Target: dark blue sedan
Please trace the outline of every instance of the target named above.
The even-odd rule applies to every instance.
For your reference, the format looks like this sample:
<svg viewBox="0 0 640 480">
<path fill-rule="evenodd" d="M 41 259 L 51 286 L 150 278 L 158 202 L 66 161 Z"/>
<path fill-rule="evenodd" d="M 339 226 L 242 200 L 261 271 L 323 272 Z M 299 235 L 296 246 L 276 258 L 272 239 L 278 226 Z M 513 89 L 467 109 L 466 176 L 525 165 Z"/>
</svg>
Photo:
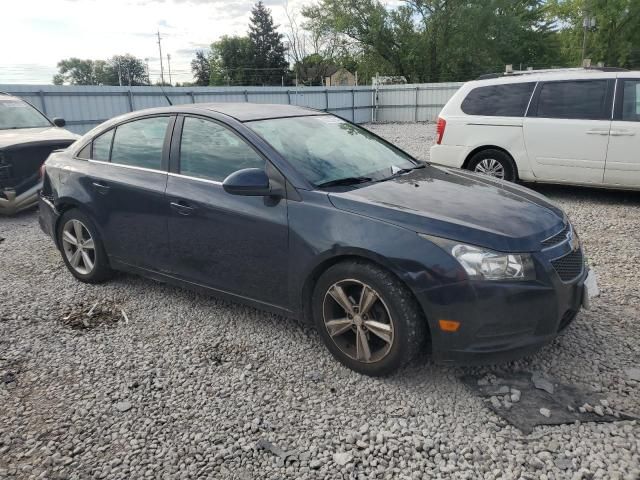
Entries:
<svg viewBox="0 0 640 480">
<path fill-rule="evenodd" d="M 330 114 L 293 106 L 224 103 L 177 106 L 139 111 L 107 121 L 90 132 L 65 151 L 49 156 L 40 201 L 40 224 L 54 241 L 71 273 L 81 281 L 95 283 L 107 280 L 117 269 L 204 291 L 314 323 L 332 354 L 351 369 L 370 375 L 384 375 L 396 370 L 423 349 L 431 349 L 437 361 L 466 363 L 487 363 L 524 356 L 552 339 L 571 322 L 588 297 L 587 270 L 580 242 L 565 214 L 539 194 L 522 187 L 470 173 L 422 163 L 366 130 Z"/>
</svg>

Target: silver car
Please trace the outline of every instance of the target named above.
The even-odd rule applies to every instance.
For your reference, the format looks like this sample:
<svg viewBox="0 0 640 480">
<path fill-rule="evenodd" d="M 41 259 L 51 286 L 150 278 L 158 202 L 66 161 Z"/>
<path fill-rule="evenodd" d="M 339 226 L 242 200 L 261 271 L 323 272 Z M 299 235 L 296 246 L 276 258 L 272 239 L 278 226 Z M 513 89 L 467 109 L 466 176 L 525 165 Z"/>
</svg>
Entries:
<svg viewBox="0 0 640 480">
<path fill-rule="evenodd" d="M 80 137 L 64 129 L 65 121 L 60 118 L 49 119 L 31 104 L 17 97 L 0 92 L 0 215 L 11 215 L 37 205 L 37 192 L 41 188 L 40 167 L 52 151 L 66 148 Z"/>
</svg>

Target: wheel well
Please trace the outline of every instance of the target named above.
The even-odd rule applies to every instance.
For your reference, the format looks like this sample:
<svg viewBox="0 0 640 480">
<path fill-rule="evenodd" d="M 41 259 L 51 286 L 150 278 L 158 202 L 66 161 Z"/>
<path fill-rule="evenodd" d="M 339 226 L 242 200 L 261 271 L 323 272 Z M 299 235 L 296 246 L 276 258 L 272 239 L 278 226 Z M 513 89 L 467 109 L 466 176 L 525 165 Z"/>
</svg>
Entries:
<svg viewBox="0 0 640 480">
<path fill-rule="evenodd" d="M 426 327 L 428 337 L 426 340 L 430 340 L 430 327 L 425 314 L 415 294 L 408 284 L 404 281 L 394 272 L 381 263 L 364 256 L 350 254 L 330 258 L 316 266 L 312 272 L 307 278 L 304 284 L 302 294 L 303 305 L 302 305 L 304 320 L 309 323 L 313 323 L 312 304 L 312 296 L 319 277 L 332 266 L 342 262 L 355 261 L 367 262 L 390 273 L 400 282 L 406 287 L 420 308 Z"/>
<path fill-rule="evenodd" d="M 62 202 L 56 205 L 56 209 L 59 215 L 56 221 L 54 233 L 55 237 L 54 241 L 55 241 L 57 246 L 57 234 L 61 219 L 66 212 L 72 209 L 77 209 L 83 213 L 91 218 L 89 211 L 88 211 L 79 204 L 72 202 Z M 97 226 L 95 227 L 98 228 L 98 232 L 102 234 Z"/>
<path fill-rule="evenodd" d="M 466 169 L 474 155 L 483 151 L 490 150 L 497 150 L 502 152 L 507 155 L 511 162 L 513 166 L 516 179 L 519 178 L 517 165 L 512 156 L 508 151 L 503 148 L 496 146 L 488 145 L 478 147 L 470 152 L 466 158 L 461 168 Z"/>
</svg>

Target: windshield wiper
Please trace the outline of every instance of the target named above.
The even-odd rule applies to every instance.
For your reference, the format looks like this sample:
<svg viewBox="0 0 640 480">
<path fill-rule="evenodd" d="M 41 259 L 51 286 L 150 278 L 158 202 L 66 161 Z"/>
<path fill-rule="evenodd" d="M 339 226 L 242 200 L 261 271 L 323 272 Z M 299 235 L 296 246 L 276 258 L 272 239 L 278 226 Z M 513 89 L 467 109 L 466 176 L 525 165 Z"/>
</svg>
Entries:
<svg viewBox="0 0 640 480">
<path fill-rule="evenodd" d="M 359 176 L 353 177 L 346 177 L 332 180 L 315 185 L 320 188 L 326 187 L 339 186 L 345 186 L 358 184 L 370 182 L 373 180 L 371 177 Z"/>
<path fill-rule="evenodd" d="M 410 172 L 411 171 L 418 169 L 421 169 L 426 167 L 426 164 L 420 164 L 413 166 L 414 167 L 399 169 L 401 170 L 396 171 L 393 175 L 394 176 Z"/>
<path fill-rule="evenodd" d="M 378 182 L 383 182 L 397 177 L 400 175 L 411 172 L 411 171 L 424 168 L 426 167 L 426 164 L 420 164 L 413 166 L 413 167 L 400 169 L 396 171 L 391 175 L 378 180 Z"/>
</svg>

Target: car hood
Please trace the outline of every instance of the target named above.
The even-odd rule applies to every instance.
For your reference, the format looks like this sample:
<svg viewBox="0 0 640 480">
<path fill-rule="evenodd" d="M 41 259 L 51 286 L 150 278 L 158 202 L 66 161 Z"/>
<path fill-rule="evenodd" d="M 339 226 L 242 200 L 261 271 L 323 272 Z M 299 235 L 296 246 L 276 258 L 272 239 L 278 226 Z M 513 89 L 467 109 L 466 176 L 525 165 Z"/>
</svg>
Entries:
<svg viewBox="0 0 640 480">
<path fill-rule="evenodd" d="M 26 144 L 42 144 L 61 141 L 74 141 L 81 137 L 72 133 L 65 129 L 51 126 L 53 127 L 14 129 L 4 129 L 0 130 L 0 149 Z"/>
<path fill-rule="evenodd" d="M 331 192 L 328 197 L 336 208 L 379 219 L 422 233 L 455 240 L 506 252 L 536 251 L 540 249 L 540 242 L 558 232 L 566 221 L 564 212 L 541 195 L 527 188 L 461 170 L 428 166 L 382 182 L 371 184 L 343 192 Z"/>
</svg>

